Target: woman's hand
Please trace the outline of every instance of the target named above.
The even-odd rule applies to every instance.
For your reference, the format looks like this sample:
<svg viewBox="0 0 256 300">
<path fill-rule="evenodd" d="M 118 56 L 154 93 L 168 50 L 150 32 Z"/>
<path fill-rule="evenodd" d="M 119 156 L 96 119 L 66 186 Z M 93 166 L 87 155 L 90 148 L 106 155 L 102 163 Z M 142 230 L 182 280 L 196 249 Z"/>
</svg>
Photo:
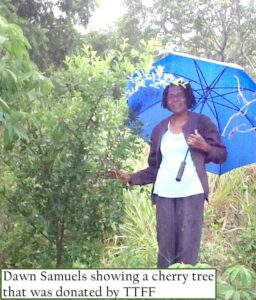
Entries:
<svg viewBox="0 0 256 300">
<path fill-rule="evenodd" d="M 195 133 L 194 134 L 190 134 L 187 141 L 188 145 L 192 147 L 203 151 L 207 153 L 210 151 L 211 147 L 200 134 L 199 134 L 197 129 L 195 129 Z"/>
<path fill-rule="evenodd" d="M 123 183 L 124 184 L 129 184 L 131 177 L 128 173 L 123 172 L 114 168 L 112 169 L 111 170 L 107 172 L 107 178 L 110 179 L 115 179 Z"/>
</svg>

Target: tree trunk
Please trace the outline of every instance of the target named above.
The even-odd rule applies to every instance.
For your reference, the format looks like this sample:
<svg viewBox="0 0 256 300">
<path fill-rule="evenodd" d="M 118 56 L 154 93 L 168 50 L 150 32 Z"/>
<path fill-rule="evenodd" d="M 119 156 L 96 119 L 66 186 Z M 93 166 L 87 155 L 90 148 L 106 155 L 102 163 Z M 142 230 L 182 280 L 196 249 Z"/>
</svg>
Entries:
<svg viewBox="0 0 256 300">
<path fill-rule="evenodd" d="M 59 222 L 60 226 L 58 235 L 56 241 L 56 268 L 58 268 L 60 267 L 62 254 L 64 243 L 64 217 L 61 217 L 60 221 Z"/>
</svg>

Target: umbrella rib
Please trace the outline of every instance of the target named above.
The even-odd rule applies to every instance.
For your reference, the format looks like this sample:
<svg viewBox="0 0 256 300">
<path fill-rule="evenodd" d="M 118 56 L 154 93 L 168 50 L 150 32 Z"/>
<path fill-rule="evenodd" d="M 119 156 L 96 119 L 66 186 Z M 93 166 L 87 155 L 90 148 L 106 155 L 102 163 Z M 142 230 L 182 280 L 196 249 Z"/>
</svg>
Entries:
<svg viewBox="0 0 256 300">
<path fill-rule="evenodd" d="M 241 108 L 240 107 L 235 105 L 235 104 L 231 102 L 227 99 L 223 97 L 221 96 L 223 95 L 218 95 L 227 101 L 228 103 L 233 105 L 236 109 L 232 108 L 235 110 L 239 112 L 240 110 L 241 112 Z M 254 125 L 251 120 L 250 120 L 246 114 L 244 114 L 244 116 L 251 125 L 253 128 L 254 126 Z M 212 102 L 213 104 L 216 103 L 213 99 Z M 216 91 L 214 92 L 217 94 L 218 94 Z M 222 104 L 217 103 L 220 105 Z M 223 106 L 225 106 L 224 104 Z"/>
<path fill-rule="evenodd" d="M 218 98 L 222 98 L 230 104 L 233 104 L 231 101 L 226 98 L 225 97 L 225 96 L 233 94 L 235 94 L 235 92 L 226 93 L 224 94 L 220 94 L 216 91 L 211 91 L 214 92 L 216 95 L 215 96 L 211 95 L 212 100 L 213 99 Z M 197 93 L 198 94 L 201 96 L 200 92 L 198 90 Z M 198 98 L 201 100 L 202 98 L 203 97 Z"/>
<path fill-rule="evenodd" d="M 203 91 L 203 86 L 201 78 L 203 78 L 206 88 L 207 86 L 207 82 L 202 72 L 202 71 L 199 66 L 195 60 L 193 60 L 195 66 L 196 72 L 198 76 L 199 82 L 200 80 L 200 84 L 202 88 Z M 200 77 L 199 73 L 200 71 L 200 73 L 202 77 Z"/>
<path fill-rule="evenodd" d="M 194 59 L 194 62 L 197 74 L 200 81 L 200 84 L 202 88 L 203 92 L 203 99 L 205 102 L 210 94 L 211 90 L 213 90 L 215 87 L 217 83 L 220 79 L 226 70 L 227 68 L 226 66 L 211 83 L 212 84 L 208 85 L 206 80 L 201 69 L 196 61 Z M 206 92 L 204 91 L 202 83 L 201 78 L 202 77 L 204 81 L 206 86 Z M 201 77 L 200 78 L 199 72 L 201 75 Z"/>
<path fill-rule="evenodd" d="M 237 85 L 236 87 L 232 87 L 218 86 L 219 87 L 215 87 L 215 89 L 237 89 Z M 255 92 L 255 90 L 249 89 L 250 88 L 240 87 L 241 92 L 242 91 L 247 91 L 256 93 Z"/>
<path fill-rule="evenodd" d="M 220 94 L 216 91 L 214 90 L 213 92 L 217 95 L 213 96 L 211 95 L 212 102 L 213 102 L 217 103 L 221 105 L 220 102 L 217 102 L 213 99 L 215 98 L 219 98 L 224 99 L 227 103 L 231 105 L 232 106 L 226 106 L 228 105 L 222 104 L 222 105 L 227 107 L 228 108 L 233 109 L 239 111 L 239 107 L 232 102 L 224 96 L 230 95 L 236 92 L 232 92 L 224 94 Z"/>
<path fill-rule="evenodd" d="M 178 74 L 179 73 L 173 73 L 174 76 L 181 77 L 187 80 L 196 84 L 200 84 L 199 85 L 202 83 L 199 83 L 196 81 L 186 76 Z M 167 71 L 166 73 L 168 74 Z"/>
<path fill-rule="evenodd" d="M 212 98 L 220 97 L 219 96 L 221 97 L 232 94 L 236 94 L 237 92 L 237 88 L 233 87 L 215 87 L 213 91 L 211 91 L 215 93 L 218 95 Z M 200 98 L 201 100 L 202 96 L 202 92 L 201 94 L 202 89 L 200 87 L 199 89 L 193 88 L 194 93 L 196 93 Z M 221 94 L 220 94 L 216 91 L 219 89 L 235 89 L 232 91 L 228 92 Z M 241 88 L 240 89 L 242 92 L 246 91 L 250 92 L 254 92 L 256 91 L 246 88 Z M 200 84 L 198 82 L 194 81 L 192 81 L 196 84 Z M 225 99 L 226 100 L 230 102 L 229 100 Z"/>
<path fill-rule="evenodd" d="M 195 60 L 193 60 L 195 67 L 196 71 L 199 81 L 199 83 L 201 87 L 203 92 L 203 97 L 202 95 L 201 99 L 203 98 L 204 103 L 205 101 L 207 98 L 205 91 L 205 87 L 206 87 L 207 90 L 207 82 L 202 72 L 202 71 L 199 66 Z M 201 113 L 204 106 L 204 104 L 203 104 L 201 108 L 200 114 Z M 205 85 L 206 86 L 204 86 L 202 82 L 202 78 L 203 78 Z M 201 73 L 201 77 L 200 75 Z"/>
<path fill-rule="evenodd" d="M 220 94 L 215 90 L 219 88 L 221 87 L 218 87 L 218 88 L 214 88 L 216 89 L 211 92 L 213 92 L 217 95 L 215 96 L 211 96 L 212 101 L 210 102 L 214 103 L 213 102 L 224 107 L 235 110 L 236 111 L 240 111 L 240 110 L 239 106 L 235 105 L 236 104 L 225 97 L 225 96 L 229 95 L 234 94 L 237 92 L 235 91 L 229 92 L 224 94 Z M 227 105 L 223 103 L 217 102 L 213 99 L 216 98 L 223 98 L 230 106 Z M 245 88 L 240 89 L 243 91 L 248 91 L 253 92 L 255 91 Z M 194 89 L 194 92 L 201 96 L 201 95 L 199 91 Z M 230 86 L 229 90 L 231 88 Z M 203 97 L 199 98 L 201 99 Z M 234 89 L 233 87 L 232 89 Z"/>
<path fill-rule="evenodd" d="M 210 86 L 210 87 L 214 88 L 212 87 L 217 88 L 215 87 L 217 83 L 225 72 L 227 68 L 226 66 L 218 75 L 213 81 Z"/>
<path fill-rule="evenodd" d="M 228 92 L 227 90 L 223 95 L 228 95 L 229 94 L 236 93 L 237 92 L 236 88 L 232 87 L 227 88 L 226 89 L 233 89 L 233 90 Z M 193 88 L 193 90 L 198 92 L 199 94 L 201 90 L 201 89 L 198 88 L 198 89 Z M 223 88 L 221 87 L 215 87 L 215 88 L 218 92 L 218 89 L 225 89 L 223 86 Z M 245 91 L 246 91 L 246 89 L 242 90 Z M 215 93 L 215 90 L 214 91 Z"/>
<path fill-rule="evenodd" d="M 235 105 L 236 104 L 232 102 L 224 96 L 228 95 L 233 93 L 223 94 L 225 95 L 220 94 L 216 91 L 213 92 L 217 95 L 213 97 L 210 98 L 214 99 L 212 98 L 218 98 L 216 97 L 224 99 L 225 101 L 238 110 L 239 110 L 239 106 Z M 215 101 L 213 100 L 212 100 L 213 102 Z"/>
<path fill-rule="evenodd" d="M 206 100 L 212 89 L 213 89 L 224 73 L 226 71 L 227 67 L 225 67 L 211 83 L 212 84 L 208 85 L 206 80 L 200 67 L 196 61 L 194 59 L 193 61 L 195 66 L 196 72 L 198 76 L 199 82 L 197 82 L 194 80 L 190 80 L 190 78 L 189 77 L 185 77 L 176 73 L 174 73 L 174 75 L 183 77 L 184 78 L 190 81 L 200 85 L 203 92 L 202 98 Z M 203 83 L 204 80 L 204 85 Z M 202 80 L 203 78 L 203 82 Z"/>
<path fill-rule="evenodd" d="M 211 92 L 226 70 L 227 68 L 226 66 L 211 83 L 212 84 L 208 85 L 206 80 L 202 72 L 202 71 L 196 61 L 194 61 L 195 67 L 196 67 L 196 71 L 198 75 L 203 92 L 203 94 L 200 100 L 202 99 L 202 103 L 203 101 L 200 111 L 201 114 L 202 112 L 205 104 L 205 102 L 215 117 L 217 124 L 219 132 L 220 132 L 220 123 L 219 116 L 218 116 L 215 104 L 212 98 Z M 204 91 L 201 78 L 199 74 L 200 73 L 206 85 L 206 92 Z M 213 109 L 206 100 L 209 98 L 209 97 L 209 95 L 212 101 L 213 107 Z"/>
<path fill-rule="evenodd" d="M 212 104 L 214 108 L 215 116 L 218 126 L 219 133 L 220 131 L 221 133 L 221 128 L 220 124 L 219 115 L 217 114 L 217 110 L 215 102 L 213 101 L 212 98 L 211 93 L 210 95 L 212 102 Z M 210 107 L 209 103 L 207 102 L 206 102 L 208 105 Z"/>
<path fill-rule="evenodd" d="M 158 100 L 160 101 L 155 102 L 152 104 L 146 107 L 144 110 L 140 111 L 138 115 L 139 115 L 143 113 L 154 106 L 162 101 L 163 100 Z"/>
<path fill-rule="evenodd" d="M 207 92 L 208 92 L 206 96 L 204 95 L 203 99 L 204 103 L 205 101 L 212 112 L 214 116 L 215 115 L 216 120 L 219 132 L 221 131 L 220 121 L 219 116 L 217 112 L 216 105 L 214 101 L 213 100 L 211 92 L 218 82 L 225 72 L 227 68 L 226 66 L 217 76 L 211 83 L 208 87 L 207 85 Z M 213 108 L 211 107 L 210 106 L 208 102 L 206 101 L 209 96 L 212 101 Z M 200 113 L 202 112 L 204 104 L 202 107 Z M 214 92 L 217 94 L 218 94 L 215 90 Z"/>
<path fill-rule="evenodd" d="M 214 89 L 216 85 L 224 73 L 227 68 L 227 67 L 223 69 L 218 75 L 211 83 L 210 85 L 207 85 L 207 90 L 208 94 L 206 96 L 204 93 L 203 97 L 204 101 L 206 101 L 210 94 L 210 98 L 211 96 L 211 91 L 213 91 L 213 87 Z"/>
<path fill-rule="evenodd" d="M 231 110 L 238 111 L 240 110 L 236 107 L 232 107 L 220 102 L 217 102 L 213 100 L 208 100 L 207 102 L 213 103 L 226 108 L 230 109 Z"/>
<path fill-rule="evenodd" d="M 236 107 L 234 108 L 230 107 L 224 104 L 222 104 L 218 102 L 216 102 L 213 100 L 209 101 L 209 99 L 206 103 L 209 108 L 216 119 L 216 120 L 218 124 L 218 128 L 220 133 L 220 126 L 219 119 L 216 109 L 216 104 L 227 108 L 232 109 L 238 112 L 242 111 L 241 110 L 240 108 L 234 105 Z M 256 127 L 255 126 L 252 122 L 245 113 L 243 116 L 245 117 L 252 127 Z M 214 109 L 214 111 L 213 110 L 211 106 L 209 104 L 210 101 L 213 105 Z M 201 114 L 203 108 L 203 104 L 200 111 Z M 230 103 L 227 99 L 226 100 Z M 231 104 L 233 104 L 232 102 Z M 215 114 L 214 112 L 215 111 Z"/>
<path fill-rule="evenodd" d="M 206 104 L 212 113 L 213 115 L 216 119 L 217 121 L 217 117 L 216 110 L 213 110 L 211 106 L 210 106 L 208 102 L 200 101 L 196 107 L 195 108 L 199 106 L 201 105 L 199 104 L 202 104 L 200 110 L 199 114 L 200 113 L 201 115 L 204 105 Z"/>
</svg>

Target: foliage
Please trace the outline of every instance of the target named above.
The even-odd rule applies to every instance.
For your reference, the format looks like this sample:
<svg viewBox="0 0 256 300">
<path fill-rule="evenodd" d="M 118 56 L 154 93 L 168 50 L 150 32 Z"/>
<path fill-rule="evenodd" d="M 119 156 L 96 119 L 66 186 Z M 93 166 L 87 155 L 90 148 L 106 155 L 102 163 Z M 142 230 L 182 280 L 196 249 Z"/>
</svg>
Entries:
<svg viewBox="0 0 256 300">
<path fill-rule="evenodd" d="M 39 125 L 29 131 L 29 139 L 16 145 L 15 149 L 6 158 L 2 157 L 5 164 L 1 189 L 2 209 L 9 218 L 3 220 L 2 226 L 5 230 L 1 234 L 1 249 L 4 259 L 3 264 L 8 266 L 31 267 L 71 267 L 75 264 L 80 264 L 87 268 L 99 266 L 101 253 L 105 239 L 118 228 L 123 216 L 122 185 L 116 182 L 110 182 L 104 178 L 106 171 L 114 166 L 128 169 L 126 162 L 129 156 L 135 157 L 141 145 L 124 125 L 127 114 L 127 107 L 123 95 L 125 76 L 135 68 L 120 51 L 111 51 L 104 59 L 99 57 L 89 47 L 84 47 L 82 56 L 75 56 L 65 59 L 66 68 L 53 73 L 52 80 L 54 88 L 41 102 L 37 102 L 32 112 Z M 20 245 L 27 239 L 29 251 L 26 247 L 16 248 L 17 239 Z"/>
<path fill-rule="evenodd" d="M 1 73 L 0 82 L 0 121 L 4 129 L 1 134 L 4 138 L 4 144 L 6 148 L 10 146 L 13 141 L 18 138 L 28 139 L 26 129 L 33 120 L 28 112 L 31 108 L 35 100 L 39 100 L 41 96 L 46 90 L 50 88 L 50 84 L 48 80 L 38 72 L 37 68 L 30 60 L 29 55 L 27 50 L 30 46 L 27 40 L 22 33 L 21 29 L 16 25 L 8 23 L 4 18 L 0 17 L 0 69 Z"/>
<path fill-rule="evenodd" d="M 251 271 L 243 266 L 239 265 L 237 265 L 227 268 L 223 274 L 225 281 L 218 283 L 218 299 L 233 300 L 242 300 L 246 299 L 250 300 L 255 299 L 256 295 L 255 289 L 256 287 L 255 283 L 256 281 L 256 274 Z"/>
<path fill-rule="evenodd" d="M 228 1 L 218 0 L 195 0 L 187 2 L 183 5 L 178 1 L 152 0 L 150 5 L 144 1 L 131 0 L 124 1 L 127 11 L 117 25 L 117 29 L 124 38 L 128 38 L 134 49 L 141 38 L 147 40 L 153 37 L 158 39 L 166 48 L 166 52 L 170 49 L 195 55 L 222 61 L 238 63 L 245 67 L 249 65 L 248 61 L 255 57 L 255 30 L 256 8 L 255 3 L 251 1 L 245 4 L 240 0 L 232 0 Z"/>
<path fill-rule="evenodd" d="M 252 224 L 252 225 L 245 229 L 236 239 L 236 243 L 235 252 L 238 257 L 240 262 L 247 265 L 254 270 L 256 270 L 256 238 L 255 240 L 256 232 L 256 224 Z"/>
<path fill-rule="evenodd" d="M 203 236 L 200 254 L 200 261 L 207 262 L 212 265 L 217 266 L 220 271 L 223 271 L 227 265 L 239 263 L 253 269 L 254 254 L 252 250 L 254 240 L 253 235 L 254 221 L 256 213 L 255 198 L 255 165 L 252 165 L 234 170 L 219 177 L 209 173 L 210 190 L 210 195 L 209 204 L 205 206 L 205 212 Z"/>
<path fill-rule="evenodd" d="M 85 34 L 83 36 L 81 39 L 84 44 L 89 45 L 98 53 L 96 54 L 103 57 L 110 51 L 116 49 L 118 49 L 120 44 L 125 40 L 121 37 L 117 35 L 116 31 L 111 28 L 104 31 L 91 30 Z M 77 49 L 78 53 L 81 49 Z"/>
<path fill-rule="evenodd" d="M 106 170 L 115 166 L 129 171 L 140 167 L 135 159 L 143 144 L 125 127 L 127 112 L 124 96 L 125 77 L 136 69 L 147 68 L 152 62 L 152 52 L 165 46 L 193 54 L 221 60 L 236 62 L 246 66 L 247 61 L 255 59 L 255 5 L 252 0 L 246 7 L 240 1 L 194 0 L 182 5 L 176 1 L 153 0 L 153 6 L 146 6 L 144 1 L 125 1 L 128 9 L 113 31 L 86 34 L 83 40 L 86 44 L 80 51 L 76 48 L 81 42 L 81 36 L 76 29 L 81 23 L 86 28 L 96 1 L 29 1 L 3 0 L 0 4 L 1 14 L 8 19 L 0 18 L 0 67 L 1 71 L 0 136 L 5 147 L 0 149 L 0 212 L 0 263 L 1 267 L 35 268 L 56 267 L 154 267 L 156 258 L 155 222 L 154 210 L 150 202 L 150 188 L 124 188 L 120 183 L 107 181 L 104 177 Z M 210 205 L 205 208 L 205 225 L 200 257 L 200 265 L 205 262 L 217 268 L 221 278 L 218 288 L 220 299 L 253 299 L 255 286 L 255 261 L 255 165 L 228 173 L 220 178 L 210 176 L 211 194 Z M 51 81 L 42 76 L 30 59 L 28 51 L 38 66 L 51 72 Z M 76 49 L 79 55 L 66 57 L 63 68 L 52 73 L 50 65 L 59 66 L 66 55 Z M 24 34 L 18 26 L 11 23 L 20 24 Z M 230 264 L 236 265 L 227 269 Z"/>
<path fill-rule="evenodd" d="M 117 36 L 128 39 L 130 44 L 132 48 L 137 49 L 138 45 L 139 45 L 139 41 L 144 40 L 146 41 L 157 37 L 156 31 L 154 30 L 154 26 L 152 23 L 152 11 L 150 11 L 143 0 L 129 1 L 131 0 L 124 0 L 123 2 L 126 8 L 126 13 L 117 21 L 116 28 Z"/>
<path fill-rule="evenodd" d="M 246 300 L 244 299 L 252 300 L 256 295 L 255 289 L 256 285 L 255 284 L 256 274 L 242 265 L 233 265 L 235 266 L 228 267 L 220 276 L 222 278 L 217 280 L 217 299 L 219 300 L 223 299 L 228 300 Z M 185 264 L 174 264 L 169 267 L 171 268 L 180 269 L 198 269 L 211 268 L 211 266 L 207 264 L 201 264 L 199 263 L 194 266 Z"/>
<path fill-rule="evenodd" d="M 96 31 L 91 31 L 84 35 L 83 40 L 85 44 L 89 44 L 98 55 L 103 57 L 109 52 L 119 49 L 120 45 L 125 45 L 125 48 L 123 49 L 125 57 L 129 59 L 133 64 L 137 66 L 136 70 L 143 68 L 151 67 L 153 56 L 155 56 L 161 46 L 160 42 L 154 38 L 146 40 L 143 39 L 137 40 L 136 46 L 134 48 L 129 39 L 123 37 L 115 30 L 102 31 L 104 32 Z"/>
<path fill-rule="evenodd" d="M 97 0 L 91 0 L 74 1 L 64 0 L 48 1 L 39 0 L 41 1 L 27 0 L 23 1 L 15 0 L 4 0 L 0 7 L 2 8 L 2 12 L 7 19 L 21 26 L 32 47 L 30 50 L 31 59 L 36 63 L 41 70 L 46 70 L 52 65 L 56 66 L 60 65 L 68 54 L 70 54 L 79 42 L 81 35 L 76 29 L 80 26 L 86 27 L 93 12 L 97 5 Z"/>
</svg>

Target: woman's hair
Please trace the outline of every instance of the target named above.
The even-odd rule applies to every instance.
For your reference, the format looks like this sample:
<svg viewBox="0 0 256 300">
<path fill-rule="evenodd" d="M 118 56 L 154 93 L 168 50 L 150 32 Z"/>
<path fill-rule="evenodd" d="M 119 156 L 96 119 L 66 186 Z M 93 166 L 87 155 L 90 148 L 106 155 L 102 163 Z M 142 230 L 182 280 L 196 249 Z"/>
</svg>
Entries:
<svg viewBox="0 0 256 300">
<path fill-rule="evenodd" d="M 195 106 L 196 102 L 194 94 L 190 84 L 191 83 L 185 82 L 182 80 L 178 80 L 166 86 L 163 93 L 162 102 L 162 106 L 163 108 L 167 108 L 168 92 L 169 88 L 173 86 L 177 86 L 181 87 L 184 91 L 187 107 L 189 109 L 193 108 Z"/>
</svg>

